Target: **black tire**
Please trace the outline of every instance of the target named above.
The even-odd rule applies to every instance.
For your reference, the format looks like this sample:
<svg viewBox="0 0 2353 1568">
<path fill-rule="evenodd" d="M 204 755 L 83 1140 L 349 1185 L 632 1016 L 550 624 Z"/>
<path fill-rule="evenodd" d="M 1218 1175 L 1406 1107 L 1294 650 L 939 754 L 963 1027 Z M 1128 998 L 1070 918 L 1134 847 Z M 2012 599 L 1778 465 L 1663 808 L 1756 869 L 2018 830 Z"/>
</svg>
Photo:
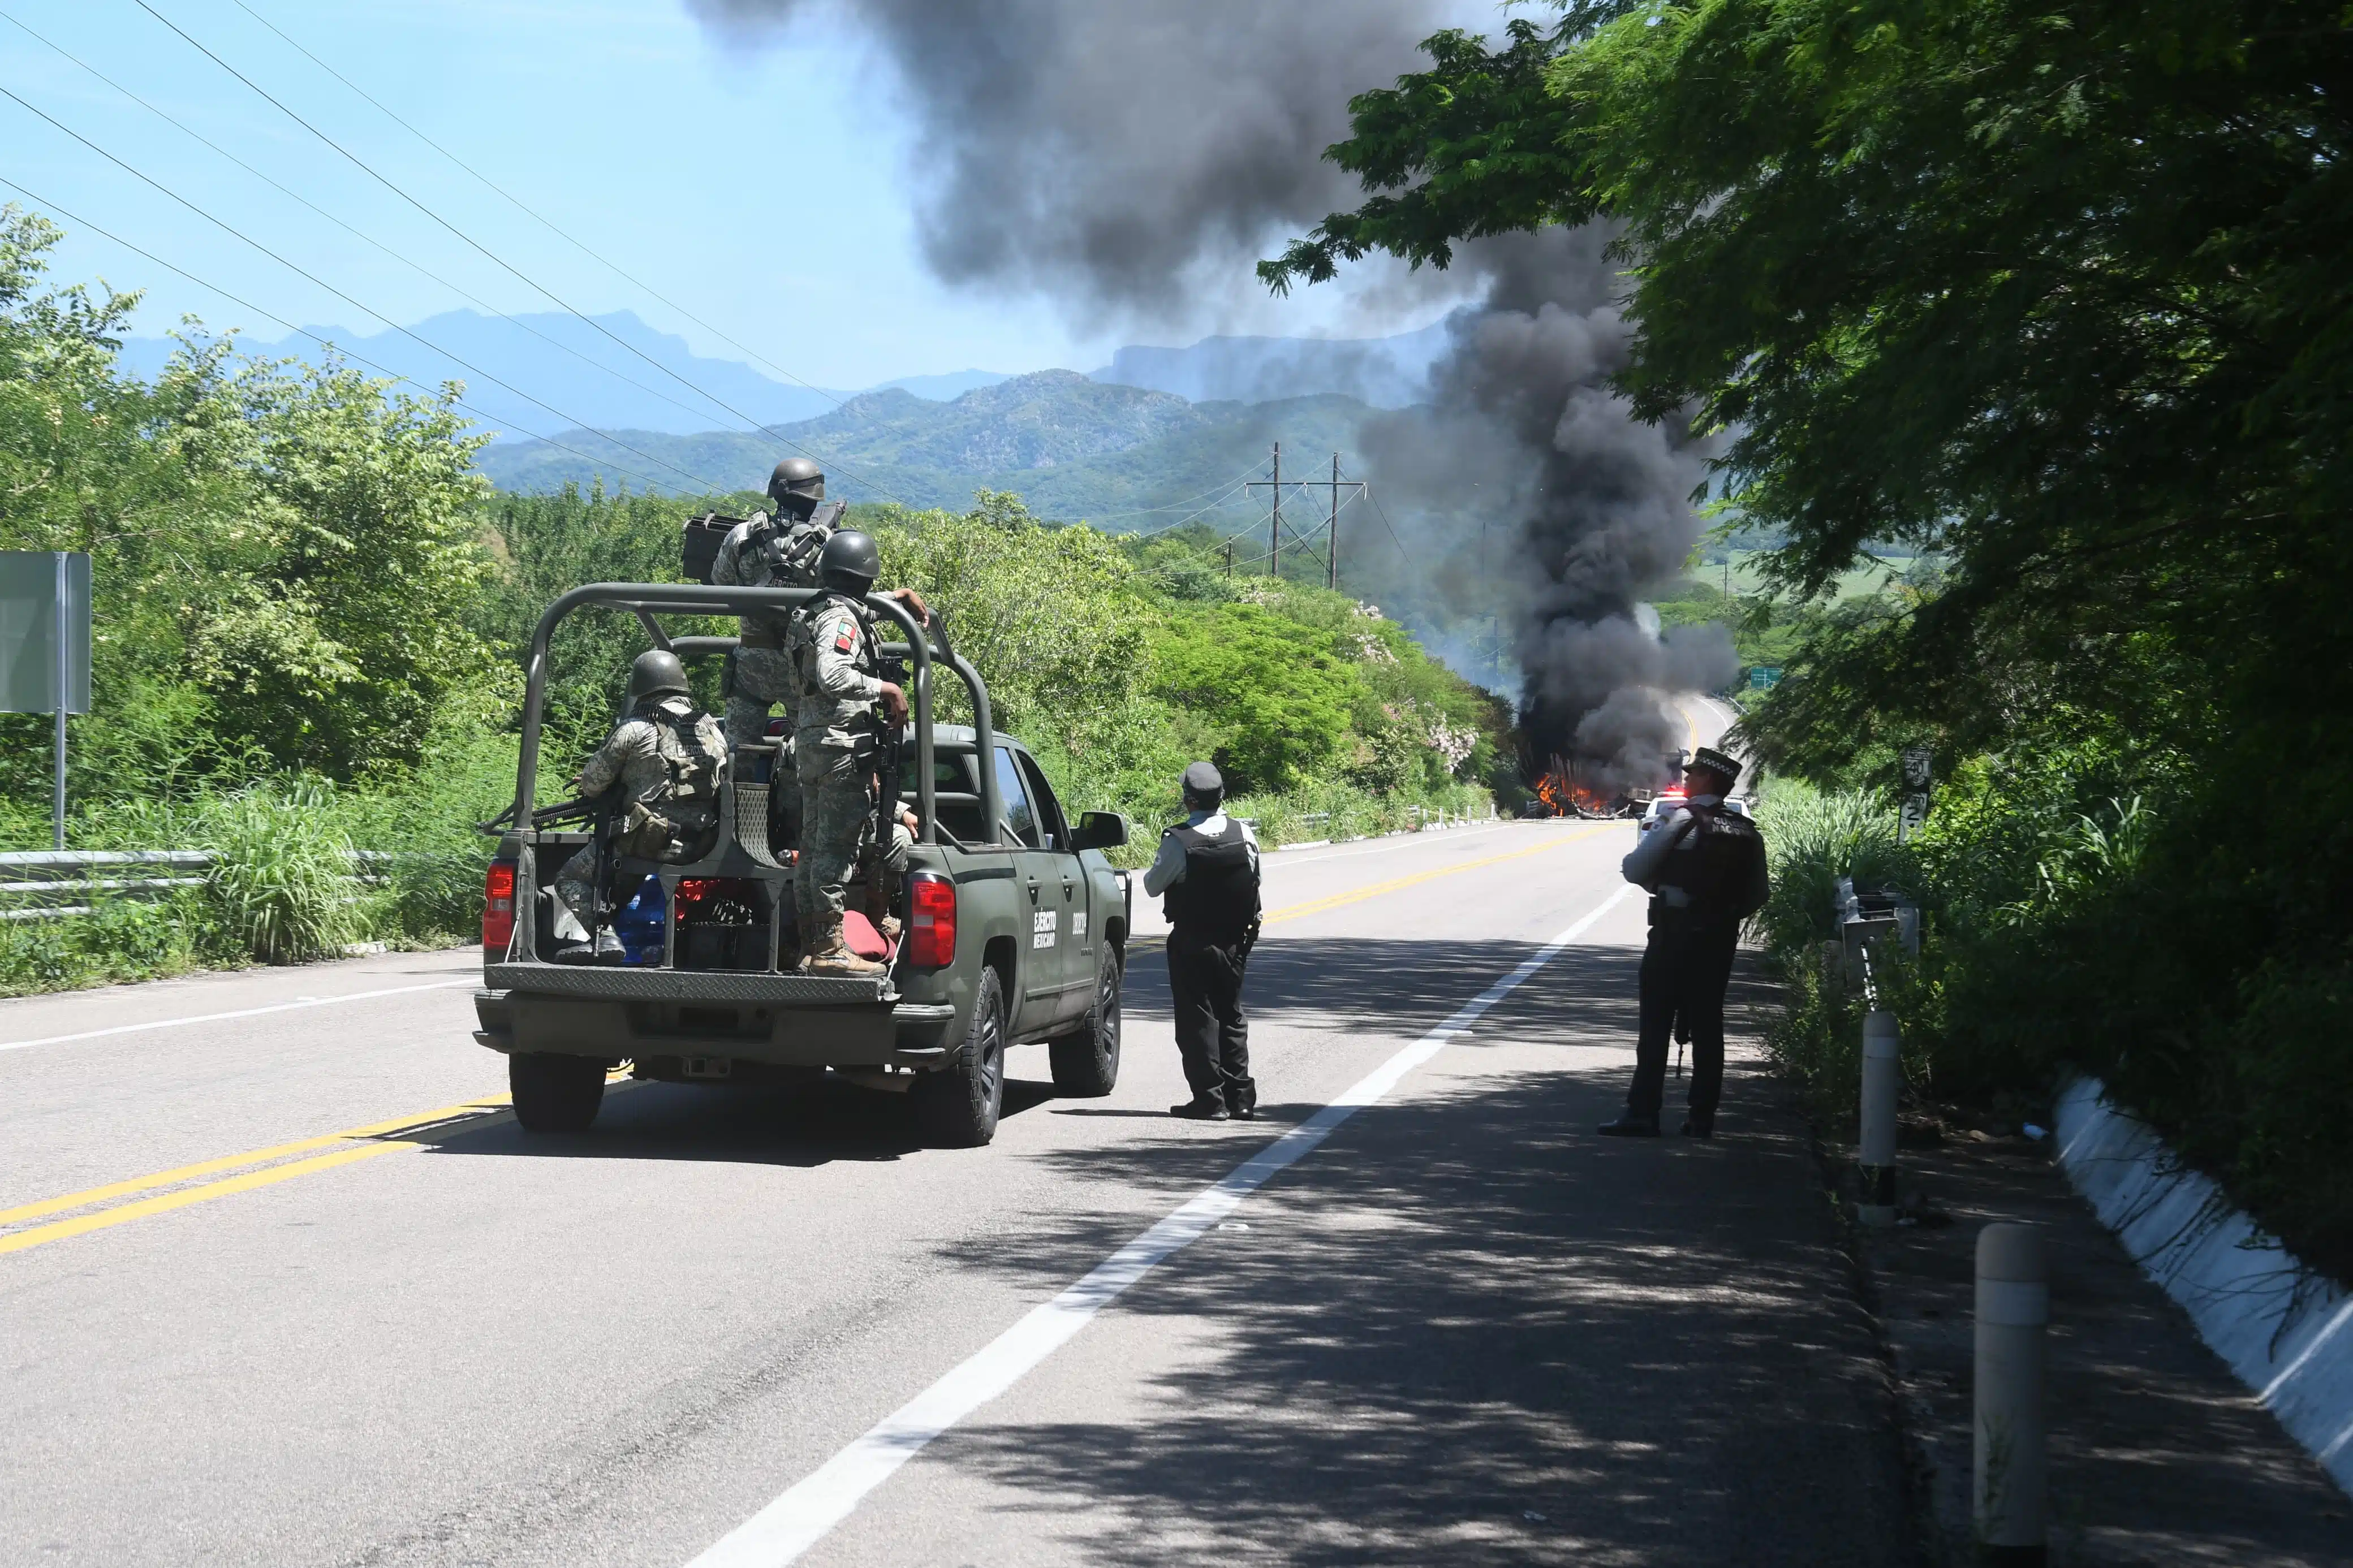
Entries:
<svg viewBox="0 0 2353 1568">
<path fill-rule="evenodd" d="M 1097 982 L 1092 1005 L 1079 1029 L 1049 1041 L 1051 1078 L 1059 1094 L 1077 1098 L 1100 1098 L 1113 1093 L 1118 1079 L 1121 1042 L 1121 994 L 1124 964 L 1121 951 L 1113 942 L 1102 943 Z"/>
<path fill-rule="evenodd" d="M 586 1131 L 596 1119 L 604 1092 L 607 1065 L 600 1059 L 564 1055 L 517 1053 L 509 1056 L 509 1074 L 514 1111 L 521 1127 L 533 1133 L 576 1133 Z"/>
<path fill-rule="evenodd" d="M 926 1141 L 940 1147 L 979 1147 L 992 1142 L 1001 1110 L 1005 1068 L 1005 1007 L 1002 985 L 995 968 L 984 965 L 969 1023 L 961 1042 L 950 1052 L 950 1066 L 927 1074 L 912 1088 L 914 1109 Z"/>
</svg>

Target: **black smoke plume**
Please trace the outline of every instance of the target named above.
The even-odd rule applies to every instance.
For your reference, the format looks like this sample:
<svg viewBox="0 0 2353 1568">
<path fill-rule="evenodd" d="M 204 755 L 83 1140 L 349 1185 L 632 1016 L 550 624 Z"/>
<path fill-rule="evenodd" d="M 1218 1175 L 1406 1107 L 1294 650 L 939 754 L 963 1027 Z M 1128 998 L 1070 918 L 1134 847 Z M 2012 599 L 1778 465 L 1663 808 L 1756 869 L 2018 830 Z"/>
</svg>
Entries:
<svg viewBox="0 0 2353 1568">
<path fill-rule="evenodd" d="M 1491 25 L 1494 10 L 1461 0 L 1189 0 L 1184 5 L 1072 0 L 688 0 L 711 26 L 740 37 L 819 16 L 864 31 L 890 55 L 920 133 L 913 174 L 926 262 L 944 279 L 1056 298 L 1084 315 L 1179 320 L 1199 300 L 1232 302 L 1256 257 L 1362 195 L 1322 153 L 1347 133 L 1347 100 L 1426 63 L 1415 46 L 1441 26 Z M 1481 241 L 1460 248 L 1451 277 L 1384 278 L 1390 297 L 1462 298 L 1485 279 L 1484 300 L 1451 318 L 1451 352 L 1433 369 L 1428 406 L 1368 420 L 1363 438 L 1377 485 L 1411 504 L 1402 522 L 1458 621 L 1498 614 L 1522 665 L 1523 724 L 1538 770 L 1556 753 L 1576 759 L 1586 780 L 1608 790 L 1653 783 L 1682 733 L 1659 693 L 1716 685 L 1732 672 L 1732 649 L 1721 631 L 1658 635 L 1637 617 L 1641 595 L 1675 578 L 1702 530 L 1688 500 L 1704 478 L 1708 449 L 1681 422 L 1640 425 L 1608 383 L 1628 354 L 1621 275 L 1605 255 L 1607 234 L 1589 228 Z"/>
<path fill-rule="evenodd" d="M 731 36 L 752 36 L 805 18 L 839 18 L 879 40 L 895 66 L 920 134 L 913 171 L 925 260 L 943 279 L 1042 292 L 1098 313 L 1166 320 L 1190 315 L 1185 301 L 1255 290 L 1249 266 L 1273 242 L 1352 199 L 1355 184 L 1320 155 L 1347 133 L 1348 98 L 1418 67 L 1417 43 L 1444 26 L 1491 16 L 1488 9 L 1437 0 L 1187 0 L 1178 5 L 1127 0 L 688 0 L 693 13 Z"/>
<path fill-rule="evenodd" d="M 1369 422 L 1366 435 L 1376 479 L 1415 500 L 1417 514 L 1438 524 L 1469 508 L 1507 519 L 1506 571 L 1496 570 L 1493 549 L 1448 553 L 1451 600 L 1467 605 L 1486 597 L 1511 624 L 1523 676 L 1522 726 L 1535 770 L 1557 755 L 1577 763 L 1580 780 L 1607 793 L 1655 784 L 1683 734 L 1660 694 L 1721 685 L 1736 668 L 1729 639 L 1718 627 L 1659 630 L 1639 609 L 1643 595 L 1676 579 L 1704 528 L 1690 501 L 1705 479 L 1712 444 L 1692 437 L 1687 418 L 1641 424 L 1609 382 L 1629 355 L 1630 334 L 1620 310 L 1626 282 L 1606 253 L 1609 234 L 1593 226 L 1493 240 L 1465 248 L 1460 264 L 1486 273 L 1485 300 L 1451 317 L 1450 351 L 1433 370 L 1429 405 Z"/>
</svg>

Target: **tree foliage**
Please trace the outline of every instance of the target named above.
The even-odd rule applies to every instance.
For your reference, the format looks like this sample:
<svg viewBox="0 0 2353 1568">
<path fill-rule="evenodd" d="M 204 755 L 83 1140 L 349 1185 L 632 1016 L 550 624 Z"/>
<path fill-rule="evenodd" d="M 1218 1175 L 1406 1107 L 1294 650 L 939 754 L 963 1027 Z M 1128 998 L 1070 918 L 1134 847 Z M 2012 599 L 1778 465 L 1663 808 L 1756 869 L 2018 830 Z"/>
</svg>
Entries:
<svg viewBox="0 0 2353 1568">
<path fill-rule="evenodd" d="M 2344 439 L 2353 389 L 2352 22 L 2321 0 L 1656 0 L 1563 9 L 1555 26 L 1516 25 L 1493 47 L 1458 33 L 1430 40 L 1430 68 L 1354 100 L 1354 135 L 1332 152 L 1369 193 L 1261 268 L 1280 288 L 1377 249 L 1442 267 L 1461 240 L 1551 223 L 1605 222 L 1625 265 L 1636 344 L 1620 384 L 1648 417 L 1694 405 L 1728 437 L 1720 474 L 1746 525 L 1778 541 L 1767 566 L 1800 633 L 1784 679 L 1742 723 L 1750 747 L 1786 771 L 1884 787 L 1901 745 L 1929 740 L 1960 779 L 1934 814 L 1922 860 L 1950 938 L 1937 1026 L 1963 1059 L 2031 1074 L 2064 1061 L 2093 1068 L 2271 1224 L 2342 1272 L 2353 1253 L 2353 1173 L 2298 1089 L 2343 1084 L 2353 1053 L 2281 1026 L 2323 1016 L 2353 967 L 2353 742 L 2340 718 L 2353 704 L 2353 444 Z M 1877 541 L 1928 562 L 1900 591 L 1831 604 L 1831 587 Z M 2294 765 L 2302 826 L 2286 833 L 2258 808 Z"/>
</svg>

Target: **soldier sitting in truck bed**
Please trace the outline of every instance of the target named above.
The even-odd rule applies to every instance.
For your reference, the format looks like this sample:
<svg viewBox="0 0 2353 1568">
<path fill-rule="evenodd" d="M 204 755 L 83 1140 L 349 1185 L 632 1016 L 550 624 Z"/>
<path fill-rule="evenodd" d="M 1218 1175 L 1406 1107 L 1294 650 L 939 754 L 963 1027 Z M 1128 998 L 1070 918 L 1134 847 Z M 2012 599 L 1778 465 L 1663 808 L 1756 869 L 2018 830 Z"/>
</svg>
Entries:
<svg viewBox="0 0 2353 1568">
<path fill-rule="evenodd" d="M 719 722 L 694 704 L 681 661 L 672 652 L 653 649 L 636 658 L 628 684 L 629 713 L 580 768 L 574 785 L 584 799 L 619 790 L 603 830 L 604 853 L 596 841 L 583 847 L 565 862 L 556 879 L 555 961 L 571 963 L 619 963 L 623 949 L 603 911 L 613 855 L 671 863 L 693 859 L 707 852 L 717 826 L 717 790 L 729 752 Z"/>
</svg>

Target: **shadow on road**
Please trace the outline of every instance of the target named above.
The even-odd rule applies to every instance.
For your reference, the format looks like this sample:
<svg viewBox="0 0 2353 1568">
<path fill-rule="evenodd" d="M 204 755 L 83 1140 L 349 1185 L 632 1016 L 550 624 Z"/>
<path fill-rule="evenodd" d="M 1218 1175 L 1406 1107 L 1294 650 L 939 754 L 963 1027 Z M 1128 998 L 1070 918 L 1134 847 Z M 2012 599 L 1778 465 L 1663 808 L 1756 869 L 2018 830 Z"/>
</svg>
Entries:
<svg viewBox="0 0 2353 1568">
<path fill-rule="evenodd" d="M 988 1475 L 1089 1561 L 1142 1563 L 1219 1557 L 1291 1563 L 1896 1564 L 1909 1561 L 1891 1398 L 1797 1120 L 1769 1103 L 1770 1083 L 1755 1067 L 1735 1068 L 1721 1140 L 1620 1142 L 1591 1133 L 1622 1097 L 1627 1058 L 1563 1051 L 1556 1063 L 1451 1079 L 1361 1110 L 1323 1145 L 1123 1299 L 1116 1311 L 1166 1319 L 1162 1342 L 1188 1347 L 1120 1421 L 974 1427 L 953 1436 L 941 1462 Z M 1609 1043 L 1629 1022 L 1633 953 L 1580 949 L 1563 955 L 1453 1050 L 1556 1036 L 1566 1045 Z M 1140 1131 L 1117 1146 L 1041 1155 L 1094 1184 L 1213 1181 L 1264 1142 L 1264 1132 L 1213 1140 Z M 1008 1272 L 1039 1293 L 1059 1287 L 1134 1233 L 1132 1216 L 1105 1216 L 1026 1239 L 1001 1237 L 947 1249 L 958 1267 Z"/>
</svg>

